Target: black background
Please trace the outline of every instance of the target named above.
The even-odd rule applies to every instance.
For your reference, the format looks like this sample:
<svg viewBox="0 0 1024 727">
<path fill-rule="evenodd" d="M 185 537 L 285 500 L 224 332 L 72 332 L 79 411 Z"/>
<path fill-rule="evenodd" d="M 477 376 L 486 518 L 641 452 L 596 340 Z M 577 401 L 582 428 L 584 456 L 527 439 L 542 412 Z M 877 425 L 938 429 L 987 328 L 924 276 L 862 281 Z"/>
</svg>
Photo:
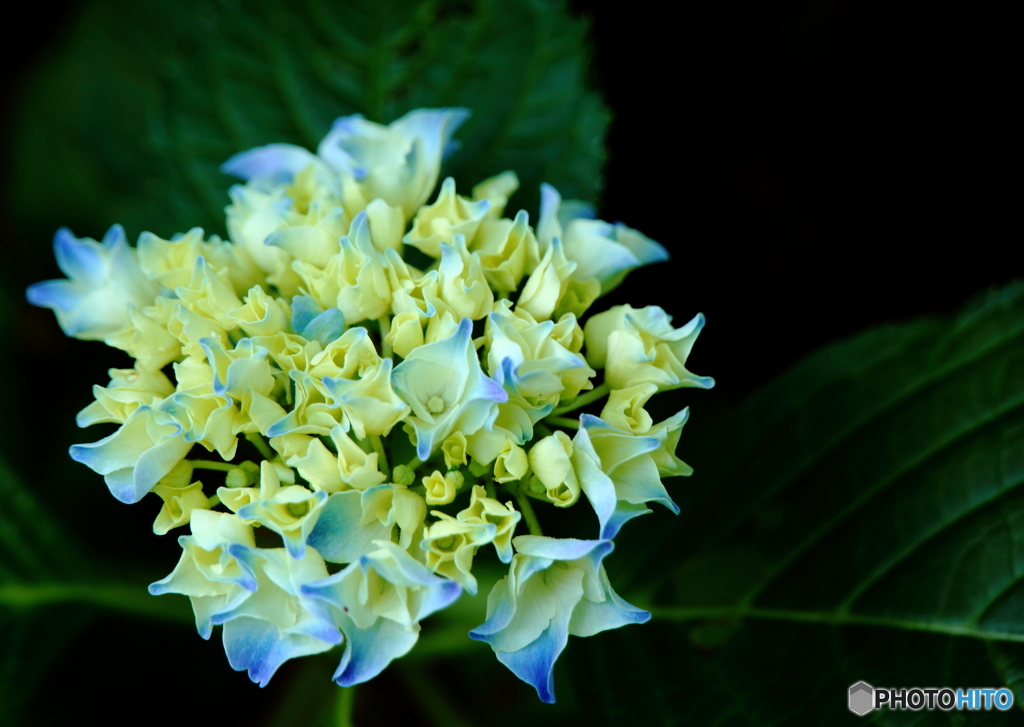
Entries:
<svg viewBox="0 0 1024 727">
<path fill-rule="evenodd" d="M 602 217 L 637 227 L 670 249 L 674 262 L 635 272 L 607 303 L 659 304 L 682 321 L 701 310 L 709 321 L 691 359 L 691 370 L 719 381 L 708 402 L 738 401 L 807 353 L 872 325 L 955 311 L 975 293 L 1023 274 L 1024 258 L 1016 209 L 1021 191 L 1010 109 L 1020 86 L 1002 5 L 978 2 L 915 4 L 822 0 L 770 3 L 631 4 L 575 1 L 573 7 L 592 18 L 596 52 L 594 76 L 613 112 Z M 258 699 L 244 674 L 231 674 L 218 644 L 156 626 L 105 617 L 72 645 L 33 703 L 31 724 L 47 724 L 104 713 L 110 724 L 158 723 L 256 718 L 282 695 L 297 672 L 289 664 Z M 50 240 L 22 238 L 5 196 L 0 230 L 5 258 L 0 277 L 15 330 L 6 343 L 4 451 L 17 470 L 43 492 L 58 477 L 79 477 L 73 463 L 55 460 L 54 445 L 91 438 L 61 419 L 90 400 L 89 384 L 104 383 L 110 361 L 88 356 L 93 345 L 62 339 L 51 315 L 23 304 L 24 285 L 56 274 L 55 266 L 40 268 L 23 246 L 49 246 Z M 5 190 L 11 111 L 35 65 L 67 33 L 80 3 L 23 4 L 2 45 Z M 96 521 L 75 530 L 89 553 L 142 569 L 176 561 L 177 545 L 152 536 L 147 517 L 131 517 L 111 499 Z M 397 677 L 386 675 L 366 688 L 363 705 L 407 695 Z M 98 484 L 54 506 L 63 514 L 106 493 Z M 512 699 L 530 698 L 529 689 L 510 681 L 499 685 Z M 692 427 L 700 422 L 701 404 L 694 399 Z M 155 672 L 153 649 L 164 654 Z"/>
</svg>

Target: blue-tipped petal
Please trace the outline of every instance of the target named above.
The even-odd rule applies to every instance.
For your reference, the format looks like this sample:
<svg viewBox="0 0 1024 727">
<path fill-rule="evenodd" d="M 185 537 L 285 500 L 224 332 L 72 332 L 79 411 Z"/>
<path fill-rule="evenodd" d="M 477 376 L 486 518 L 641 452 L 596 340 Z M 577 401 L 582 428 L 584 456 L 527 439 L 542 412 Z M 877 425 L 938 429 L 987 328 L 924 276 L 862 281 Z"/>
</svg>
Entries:
<svg viewBox="0 0 1024 727">
<path fill-rule="evenodd" d="M 348 236 L 351 242 L 360 250 L 365 252 L 373 249 L 371 234 L 369 229 L 368 216 L 365 210 L 358 213 L 352 221 L 350 227 Z"/>
<path fill-rule="evenodd" d="M 500 403 L 504 403 L 508 401 L 508 394 L 501 385 L 489 377 L 482 375 L 480 384 L 481 388 L 481 397 L 487 399 Z"/>
<path fill-rule="evenodd" d="M 391 124 L 393 128 L 409 136 L 421 140 L 426 158 L 441 158 L 455 132 L 472 115 L 468 108 L 453 107 L 434 109 L 415 109 Z"/>
<path fill-rule="evenodd" d="M 221 165 L 220 169 L 223 173 L 239 177 L 246 180 L 254 178 L 270 178 L 276 181 L 289 181 L 299 172 L 309 165 L 318 161 L 316 156 L 304 148 L 289 144 L 270 144 L 252 149 L 234 155 Z"/>
<path fill-rule="evenodd" d="M 103 475 L 112 494 L 119 500 L 128 504 L 137 502 L 187 454 L 192 445 L 179 436 L 180 432 L 166 434 L 147 448 L 139 450 L 137 442 L 131 441 L 133 431 L 147 428 L 144 419 L 149 413 L 149 407 L 139 407 L 116 432 L 96 442 L 72 445 L 68 450 L 71 458 L 89 467 L 99 474 Z"/>
<path fill-rule="evenodd" d="M 307 541 L 326 561 L 337 563 L 350 563 L 356 561 L 362 554 L 370 551 L 374 540 L 389 538 L 391 527 L 384 525 L 375 519 L 366 525 L 360 525 L 363 515 L 360 492 L 354 489 L 330 495 L 318 520 Z"/>
<path fill-rule="evenodd" d="M 428 589 L 417 614 L 418 619 L 426 618 L 436 612 L 446 608 L 459 598 L 462 592 L 461 586 L 455 581 L 445 580 Z"/>
<path fill-rule="evenodd" d="M 617 498 L 614 484 L 610 477 L 602 471 L 599 461 L 585 450 L 593 451 L 585 426 L 580 426 L 573 441 L 580 450 L 573 457 L 582 490 L 593 508 L 599 522 L 599 533 L 603 533 L 616 508 Z"/>
<path fill-rule="evenodd" d="M 627 246 L 637 258 L 641 265 L 646 265 L 670 260 L 670 255 L 667 249 L 659 243 L 631 230 L 622 223 L 615 223 L 617 241 Z"/>
<path fill-rule="evenodd" d="M 348 620 L 351 626 L 347 627 L 342 623 L 342 628 L 346 635 L 346 647 L 338 668 L 332 677 L 339 686 L 348 687 L 368 681 L 378 675 L 393 660 L 409 652 L 418 640 L 418 632 L 406 629 L 399 624 L 388 619 L 381 618 L 372 626 L 366 629 L 358 629 Z"/>
<path fill-rule="evenodd" d="M 302 295 L 293 296 L 291 303 L 292 311 L 291 326 L 293 331 L 300 335 L 303 330 L 319 315 L 324 312 L 324 308 L 315 299 L 310 296 Z"/>
<path fill-rule="evenodd" d="M 519 678 L 534 687 L 541 701 L 551 704 L 555 702 L 554 683 L 554 664 L 566 645 L 568 638 L 568 631 L 562 619 L 556 618 L 540 636 L 526 647 L 515 652 L 495 652 L 497 659 L 506 666 Z"/>
<path fill-rule="evenodd" d="M 112 496 L 119 501 L 125 504 L 133 504 L 137 502 L 141 499 L 136 496 L 136 492 L 133 468 L 124 468 L 110 473 L 104 476 L 104 480 Z"/>
<path fill-rule="evenodd" d="M 432 430 L 417 430 L 417 444 L 416 448 L 417 458 L 424 461 L 428 459 L 435 446 L 433 434 Z"/>
<path fill-rule="evenodd" d="M 223 628 L 223 644 L 230 666 L 237 671 L 247 671 L 250 679 L 262 687 L 266 685 L 280 666 L 291 657 L 287 644 L 282 644 L 277 626 L 265 620 L 242 616 L 226 622 Z"/>
<path fill-rule="evenodd" d="M 330 607 L 333 620 L 346 636 L 346 648 L 334 678 L 343 687 L 366 681 L 379 673 L 394 659 L 407 653 L 417 641 L 419 630 L 416 625 L 419 620 L 454 601 L 461 592 L 458 584 L 433 574 L 404 550 L 388 540 L 376 540 L 378 550 L 361 556 L 342 571 L 300 587 L 301 594 Z M 412 591 L 404 591 L 411 587 L 418 591 L 419 603 L 414 605 Z M 387 584 L 399 584 L 406 595 L 400 595 Z M 381 615 L 377 608 L 385 605 L 389 616 Z M 371 571 L 376 571 L 377 581 L 368 581 Z M 400 618 L 395 609 L 405 612 Z M 359 628 L 358 623 L 366 623 L 366 628 Z"/>
<path fill-rule="evenodd" d="M 600 560 L 615 547 L 609 540 L 587 540 L 571 538 L 557 538 L 529 535 L 515 537 L 513 544 L 517 552 L 527 555 L 552 560 L 574 560 L 589 555 L 596 555 Z"/>
<path fill-rule="evenodd" d="M 567 225 L 572 221 L 578 219 L 591 220 L 596 219 L 596 211 L 592 204 L 580 200 L 566 200 L 561 202 L 557 215 L 559 222 L 563 227 Z"/>
<path fill-rule="evenodd" d="M 340 337 L 345 329 L 345 319 L 342 311 L 337 308 L 329 308 L 311 320 L 302 330 L 300 335 L 310 340 L 316 340 L 325 346 Z"/>
<path fill-rule="evenodd" d="M 561 196 L 553 186 L 547 183 L 540 184 L 540 202 L 539 215 L 540 219 L 556 217 L 561 201 Z"/>
<path fill-rule="evenodd" d="M 625 625 L 646 623 L 651 617 L 651 613 L 647 611 L 634 606 L 625 601 L 609 588 L 610 598 L 598 604 L 584 599 L 577 605 L 570 622 L 570 633 L 577 636 L 589 636 L 608 630 L 618 628 Z"/>
<path fill-rule="evenodd" d="M 103 238 L 102 243 L 105 247 L 110 248 L 120 245 L 127 245 L 128 243 L 124 229 L 121 225 L 115 223 L 108 229 Z"/>
<path fill-rule="evenodd" d="M 351 566 L 320 580 L 300 586 L 301 595 L 323 601 L 339 608 L 343 608 L 344 604 L 341 599 L 342 590 L 340 584 Z"/>
<path fill-rule="evenodd" d="M 470 630 L 468 634 L 472 639 L 489 643 L 492 636 L 508 626 L 516 612 L 516 605 L 508 596 L 506 591 L 495 604 L 493 613 L 484 623 Z"/>
<path fill-rule="evenodd" d="M 81 294 L 75 291 L 74 284 L 66 279 L 44 281 L 33 284 L 27 288 L 26 297 L 29 303 L 39 307 L 45 307 L 60 310 L 72 310 L 77 304 Z"/>
<path fill-rule="evenodd" d="M 363 114 L 354 114 L 335 119 L 329 132 L 320 143 L 317 150 L 318 156 L 325 160 L 334 169 L 351 174 L 358 181 L 362 181 L 368 175 L 368 170 L 357 161 L 348 150 L 346 142 L 349 138 L 358 136 L 359 130 L 365 120 Z"/>
<path fill-rule="evenodd" d="M 651 513 L 651 510 L 641 504 L 637 505 L 621 501 L 619 501 L 616 506 L 615 510 L 601 529 L 601 537 L 609 540 L 616 537 L 622 526 L 630 520 L 636 517 Z M 675 512 L 678 514 L 678 507 Z"/>
<path fill-rule="evenodd" d="M 99 244 L 89 239 L 80 240 L 74 236 L 70 230 L 62 227 L 54 235 L 54 251 L 58 266 L 68 277 L 74 280 L 88 281 L 95 284 L 100 282 L 104 278 L 105 270 L 105 261 Z M 123 230 L 120 237 L 123 238 Z"/>
</svg>

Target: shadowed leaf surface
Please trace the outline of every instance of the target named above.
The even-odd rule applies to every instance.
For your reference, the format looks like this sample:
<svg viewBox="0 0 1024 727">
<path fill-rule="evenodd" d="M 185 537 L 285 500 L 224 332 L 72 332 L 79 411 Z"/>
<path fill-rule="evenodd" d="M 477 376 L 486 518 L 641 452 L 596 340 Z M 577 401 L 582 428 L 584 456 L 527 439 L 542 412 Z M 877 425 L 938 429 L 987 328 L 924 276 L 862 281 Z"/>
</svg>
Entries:
<svg viewBox="0 0 1024 727">
<path fill-rule="evenodd" d="M 0 459 L 0 724 L 16 724 L 20 719 L 26 702 L 53 658 L 62 652 L 67 643 L 84 623 L 86 615 L 80 610 L 63 605 L 43 610 L 25 602 L 25 596 L 58 581 L 68 581 L 76 571 L 82 577 L 88 569 L 45 511 L 17 479 L 4 462 Z"/>
<path fill-rule="evenodd" d="M 585 85 L 585 22 L 572 17 L 557 0 L 387 1 L 332 2 L 308 0 L 287 7 L 268 0 L 175 2 L 100 0 L 86 5 L 67 43 L 31 83 L 14 139 L 14 206 L 24 220 L 43 228 L 52 224 L 52 210 L 61 209 L 63 222 L 97 234 L 115 221 L 123 223 L 131 237 L 146 229 L 165 236 L 198 225 L 222 235 L 226 190 L 235 180 L 219 172 L 219 165 L 234 153 L 265 143 L 290 142 L 314 149 L 336 117 L 356 113 L 385 124 L 418 107 L 468 106 L 474 115 L 455 136 L 462 146 L 445 167 L 465 193 L 483 178 L 514 167 L 523 186 L 513 203 L 535 214 L 540 182 L 557 185 L 566 197 L 595 201 L 602 185 L 603 141 L 608 115 L 597 94 Z"/>
<path fill-rule="evenodd" d="M 622 724 L 642 713 L 644 724 L 832 724 L 854 718 L 846 711 L 846 687 L 861 679 L 878 686 L 1020 686 L 1024 658 L 1024 405 L 1024 286 L 1016 285 L 980 298 L 954 320 L 932 319 L 870 331 L 812 355 L 736 409 L 684 440 L 680 451 L 698 474 L 671 489 L 686 506 L 679 522 L 650 517 L 648 528 L 626 528 L 608 565 L 612 579 L 655 610 L 651 626 L 573 644 L 572 674 L 579 684 L 602 691 L 618 683 L 616 709 L 594 711 L 598 724 Z M 873 712 L 883 724 L 949 724 L 969 714 Z M 1011 713 L 969 713 L 970 724 L 1021 722 L 1017 707 Z"/>
</svg>

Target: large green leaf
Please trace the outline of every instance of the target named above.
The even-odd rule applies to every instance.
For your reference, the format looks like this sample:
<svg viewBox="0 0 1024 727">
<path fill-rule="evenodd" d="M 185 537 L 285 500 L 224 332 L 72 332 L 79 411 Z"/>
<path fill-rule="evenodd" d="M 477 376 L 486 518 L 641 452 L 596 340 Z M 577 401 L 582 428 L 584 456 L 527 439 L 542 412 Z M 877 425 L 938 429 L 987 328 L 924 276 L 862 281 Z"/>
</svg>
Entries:
<svg viewBox="0 0 1024 727">
<path fill-rule="evenodd" d="M 667 525 L 651 517 L 646 527 L 627 527 L 609 564 L 613 579 L 649 604 L 656 615 L 651 625 L 574 643 L 571 650 L 576 687 L 610 695 L 592 715 L 604 724 L 832 724 L 852 716 L 846 710 L 846 687 L 860 679 L 879 686 L 1021 686 L 1024 668 L 1024 432 L 1024 286 L 1016 285 L 980 300 L 954 320 L 926 320 L 872 331 L 813 355 L 712 426 L 695 430 L 680 450 L 697 469 L 693 481 L 674 486 L 686 508 L 681 520 Z M 949 723 L 945 713 L 872 713 L 882 723 Z M 970 713 L 970 723 L 1023 721 L 1016 707 L 1011 713 Z"/>
<path fill-rule="evenodd" d="M 597 94 L 586 87 L 586 24 L 570 16 L 559 0 L 355 0 L 343 3 L 313 0 L 284 4 L 268 0 L 221 1 L 97 0 L 86 5 L 67 42 L 31 84 L 14 137 L 13 209 L 41 229 L 68 223 L 96 233 L 117 220 L 132 234 L 147 229 L 165 235 L 197 225 L 222 233 L 226 190 L 233 180 L 218 171 L 219 164 L 238 151 L 269 142 L 292 142 L 314 149 L 335 117 L 358 112 L 385 124 L 416 107 L 469 106 L 474 115 L 457 134 L 462 146 L 446 167 L 463 190 L 488 176 L 514 167 L 524 186 L 514 202 L 534 212 L 541 181 L 552 182 L 568 196 L 594 201 L 601 188 L 604 131 L 609 117 Z"/>
</svg>

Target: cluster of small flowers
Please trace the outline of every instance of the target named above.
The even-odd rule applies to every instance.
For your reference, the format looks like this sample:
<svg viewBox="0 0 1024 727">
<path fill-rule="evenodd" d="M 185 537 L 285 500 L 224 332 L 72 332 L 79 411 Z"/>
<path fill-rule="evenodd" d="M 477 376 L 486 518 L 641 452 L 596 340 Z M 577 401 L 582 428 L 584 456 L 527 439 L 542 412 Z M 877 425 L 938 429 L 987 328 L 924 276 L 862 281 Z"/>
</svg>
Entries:
<svg viewBox="0 0 1024 727">
<path fill-rule="evenodd" d="M 620 527 L 655 501 L 677 512 L 660 478 L 691 473 L 674 453 L 687 411 L 655 425 L 643 406 L 658 390 L 714 384 L 685 370 L 686 359 L 704 321 L 700 315 L 678 329 L 661 308 L 618 306 L 578 323 L 587 309 L 635 267 L 667 258 L 664 248 L 634 230 L 595 219 L 586 204 L 564 201 L 546 184 L 536 229 L 525 211 L 502 217 L 519 180 L 508 171 L 459 196 L 450 177 L 429 205 L 452 134 L 469 114 L 463 109 L 421 109 L 385 126 L 354 116 L 338 119 L 315 153 L 280 143 L 243 152 L 225 163 L 224 170 L 248 181 L 231 189 L 227 217 L 230 243 L 195 229 L 167 240 L 144 232 L 133 249 L 117 225 L 99 243 L 61 230 L 54 239 L 57 262 L 69 279 L 38 283 L 27 291 L 30 302 L 53 309 L 65 334 L 122 349 L 136 361 L 133 369 L 111 369 L 109 386 L 94 386 L 95 401 L 78 414 L 79 426 L 113 422 L 120 428 L 98 442 L 72 446 L 70 455 L 103 476 L 114 498 L 133 504 L 152 491 L 164 501 L 153 528 L 160 535 L 188 523 L 180 562 L 151 592 L 188 595 L 203 639 L 219 624 L 230 665 L 264 686 L 284 661 L 345 645 L 334 680 L 343 687 L 367 681 L 415 645 L 423 618 L 478 588 L 471 568 L 478 550 L 490 543 L 509 571 L 488 597 L 486 621 L 469 635 L 490 644 L 500 661 L 553 702 L 552 667 L 571 635 L 586 636 L 650 617 L 615 594 L 602 564 Z M 583 493 L 596 514 L 595 540 L 543 537 L 531 501 L 572 508 Z M 564 416 L 608 395 L 602 414 Z M 425 273 L 402 257 L 408 245 L 419 251 Z M 199 471 L 224 482 L 214 490 L 196 477 Z M 196 444 L 216 456 L 189 457 Z M 531 534 L 513 537 L 522 517 Z"/>
</svg>

